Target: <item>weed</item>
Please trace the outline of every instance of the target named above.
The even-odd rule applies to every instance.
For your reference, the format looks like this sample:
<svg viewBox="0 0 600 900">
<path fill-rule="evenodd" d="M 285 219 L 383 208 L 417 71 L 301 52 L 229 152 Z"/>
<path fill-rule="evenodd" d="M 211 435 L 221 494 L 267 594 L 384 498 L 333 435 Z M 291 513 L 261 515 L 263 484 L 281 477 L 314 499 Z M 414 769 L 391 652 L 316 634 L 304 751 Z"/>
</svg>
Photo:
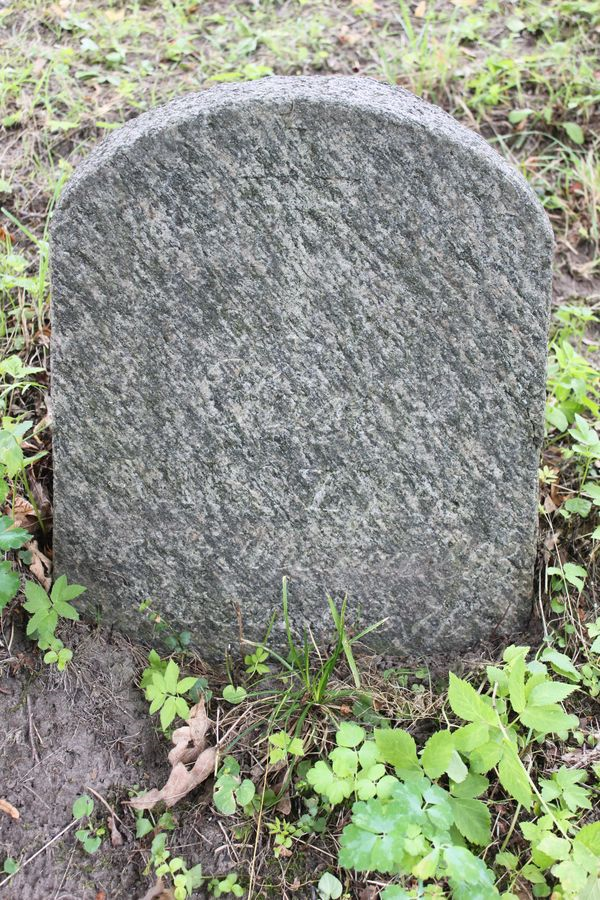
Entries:
<svg viewBox="0 0 600 900">
<path fill-rule="evenodd" d="M 106 828 L 102 825 L 95 827 L 91 822 L 91 818 L 94 808 L 94 803 L 92 799 L 89 795 L 84 794 L 75 799 L 72 810 L 74 820 L 85 822 L 84 826 L 75 832 L 76 839 L 82 844 L 84 850 L 90 854 L 94 854 L 99 848 L 106 833 Z"/>
<path fill-rule="evenodd" d="M 172 894 L 175 900 L 185 900 L 192 895 L 193 891 L 202 884 L 203 878 L 201 865 L 188 868 L 182 857 L 173 857 L 166 845 L 167 837 L 166 832 L 160 832 L 153 840 L 151 846 L 151 857 L 149 865 L 154 869 L 155 874 L 158 879 L 168 878 L 173 886 Z"/>
<path fill-rule="evenodd" d="M 146 699 L 150 702 L 150 715 L 160 711 L 160 722 L 162 730 L 166 732 L 176 716 L 187 719 L 191 708 L 185 698 L 197 684 L 199 678 L 190 676 L 179 679 L 180 669 L 177 663 L 172 659 L 165 661 L 161 660 L 156 651 L 151 651 L 149 658 L 150 665 L 144 670 L 141 680 L 141 685 L 144 690 Z"/>
</svg>

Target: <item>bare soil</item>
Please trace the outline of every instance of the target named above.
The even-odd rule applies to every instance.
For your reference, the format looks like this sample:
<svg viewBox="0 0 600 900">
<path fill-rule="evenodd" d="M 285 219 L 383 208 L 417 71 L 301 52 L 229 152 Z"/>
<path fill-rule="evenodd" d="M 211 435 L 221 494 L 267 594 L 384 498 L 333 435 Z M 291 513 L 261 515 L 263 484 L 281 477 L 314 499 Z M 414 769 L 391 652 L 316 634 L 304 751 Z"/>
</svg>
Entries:
<svg viewBox="0 0 600 900">
<path fill-rule="evenodd" d="M 20 813 L 17 821 L 0 811 L 0 859 L 10 855 L 22 863 L 45 845 L 49 846 L 0 889 L 2 900 L 117 900 L 143 897 L 156 879 L 144 873 L 151 836 L 134 844 L 135 816 L 126 804 L 130 789 L 160 786 L 168 776 L 167 745 L 148 714 L 147 704 L 136 683 L 139 672 L 139 653 L 121 638 L 80 624 L 69 636 L 75 659 L 64 673 L 42 663 L 40 653 L 31 653 L 31 643 L 15 630 L 0 649 L 0 797 L 9 801 Z M 175 856 L 179 848 L 189 867 L 200 862 L 208 874 L 225 874 L 233 867 L 221 830 L 208 809 L 210 784 L 185 805 L 185 815 L 175 808 L 174 815 L 182 822 L 168 840 Z M 77 796 L 92 789 L 105 799 L 122 822 L 116 823 L 124 845 L 112 847 L 107 821 L 111 814 L 95 796 L 93 823 L 108 828 L 101 848 L 93 855 L 86 853 L 75 835 L 71 805 Z M 69 829 L 50 844 L 65 828 Z"/>
</svg>

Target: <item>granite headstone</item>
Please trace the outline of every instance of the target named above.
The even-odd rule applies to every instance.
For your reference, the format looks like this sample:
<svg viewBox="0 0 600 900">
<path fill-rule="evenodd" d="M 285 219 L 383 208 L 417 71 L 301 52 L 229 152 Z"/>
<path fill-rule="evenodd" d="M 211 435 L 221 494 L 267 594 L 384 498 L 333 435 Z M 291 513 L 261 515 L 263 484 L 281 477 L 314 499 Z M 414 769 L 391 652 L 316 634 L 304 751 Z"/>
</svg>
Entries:
<svg viewBox="0 0 600 900">
<path fill-rule="evenodd" d="M 55 568 L 88 587 L 88 600 L 101 606 L 104 619 L 137 633 L 137 603 L 149 597 L 169 622 L 189 628 L 207 656 L 217 656 L 239 636 L 239 615 L 246 637 L 260 641 L 287 574 L 293 620 L 319 637 L 331 633 L 325 595 L 349 594 L 351 611 L 366 624 L 386 617 L 377 640 L 392 650 L 451 654 L 522 627 L 530 614 L 536 535 L 536 477 L 542 432 L 552 245 L 551 229 L 543 210 L 521 175 L 482 140 L 440 110 L 404 91 L 360 77 L 278 78 L 212 88 L 152 110 L 110 134 L 75 172 L 62 197 L 52 226 Z"/>
</svg>

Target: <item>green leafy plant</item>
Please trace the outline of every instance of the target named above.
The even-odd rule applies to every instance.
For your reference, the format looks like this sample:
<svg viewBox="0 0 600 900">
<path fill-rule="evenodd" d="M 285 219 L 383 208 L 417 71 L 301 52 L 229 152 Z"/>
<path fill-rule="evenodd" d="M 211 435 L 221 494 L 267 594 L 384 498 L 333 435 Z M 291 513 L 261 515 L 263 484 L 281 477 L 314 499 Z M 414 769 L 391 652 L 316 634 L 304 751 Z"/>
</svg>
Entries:
<svg viewBox="0 0 600 900">
<path fill-rule="evenodd" d="M 79 613 L 70 601 L 78 597 L 86 590 L 84 586 L 73 584 L 69 586 L 66 576 L 62 575 L 55 582 L 49 595 L 37 582 L 28 581 L 25 586 L 26 599 L 24 607 L 30 615 L 26 630 L 28 635 L 36 641 L 40 649 L 45 651 L 44 661 L 49 664 L 55 663 L 62 671 L 72 658 L 72 653 L 54 633 L 61 618 L 73 621 L 79 620 Z"/>
<path fill-rule="evenodd" d="M 249 779 L 242 779 L 240 773 L 240 765 L 233 756 L 226 756 L 216 778 L 214 787 L 213 800 L 216 808 L 224 815 L 233 815 L 239 806 L 247 812 L 251 812 L 256 791 L 254 783 Z"/>
<path fill-rule="evenodd" d="M 203 880 L 202 869 L 200 864 L 189 869 L 182 857 L 173 857 L 167 847 L 167 836 L 165 832 L 160 832 L 153 840 L 151 846 L 151 857 L 150 864 L 154 869 L 157 878 L 169 878 L 173 887 L 172 891 L 175 900 L 185 900 L 192 895 L 193 891 L 201 885 Z"/>
<path fill-rule="evenodd" d="M 238 875 L 235 873 L 230 873 L 223 879 L 215 878 L 211 879 L 208 884 L 208 890 L 214 897 L 219 897 L 231 894 L 236 897 L 243 897 L 245 892 L 243 887 L 238 881 Z"/>
<path fill-rule="evenodd" d="M 529 812 L 542 811 L 534 831 L 523 822 L 524 836 L 532 842 L 532 858 L 522 877 L 534 876 L 545 882 L 537 851 L 555 847 L 558 854 L 548 861 L 549 869 L 573 858 L 575 841 L 569 835 L 570 819 L 576 810 L 589 808 L 589 792 L 583 785 L 586 776 L 560 769 L 553 778 L 534 782 L 522 760 L 532 744 L 554 734 L 565 739 L 578 725 L 578 718 L 565 712 L 561 704 L 576 690 L 581 677 L 568 656 L 548 646 L 534 659 L 528 661 L 529 647 L 510 646 L 504 653 L 502 666 L 488 666 L 489 693 L 479 693 L 469 682 L 450 674 L 448 705 L 463 724 L 438 730 L 428 738 L 419 754 L 413 737 L 402 729 L 375 728 L 372 740 L 364 727 L 352 722 L 342 722 L 327 760 L 319 760 L 306 771 L 305 780 L 329 807 L 353 800 L 351 820 L 341 834 L 339 860 L 341 867 L 416 878 L 423 882 L 449 882 L 454 898 L 498 896 L 494 874 L 479 857 L 477 849 L 490 843 L 491 819 L 487 803 L 480 799 L 490 787 L 488 775 L 493 769 L 507 795 Z M 551 872 L 559 879 L 571 870 L 565 866 Z M 387 896 L 402 896 L 392 885 Z M 589 859 L 586 880 L 596 863 Z M 569 681 L 556 680 L 556 673 Z"/>
<path fill-rule="evenodd" d="M 301 825 L 276 817 L 274 821 L 267 823 L 267 829 L 269 833 L 273 838 L 274 845 L 273 850 L 275 858 L 288 855 L 295 837 L 299 837 L 305 832 Z"/>
<path fill-rule="evenodd" d="M 17 873 L 20 867 L 18 861 L 11 857 L 6 857 L 3 862 L 2 871 L 3 873 L 11 876 Z"/>
<path fill-rule="evenodd" d="M 248 692 L 242 685 L 236 687 L 232 684 L 228 684 L 223 688 L 222 696 L 224 700 L 233 705 L 238 705 L 246 699 Z"/>
<path fill-rule="evenodd" d="M 142 675 L 141 684 L 144 690 L 146 699 L 150 702 L 150 715 L 160 711 L 160 722 L 163 732 L 167 730 L 177 715 L 186 720 L 190 711 L 190 707 L 184 696 L 194 688 L 198 679 L 192 676 L 179 679 L 180 669 L 177 663 L 171 658 L 163 667 L 163 662 L 155 651 L 151 651 L 149 658 L 150 665 L 146 669 Z"/>
<path fill-rule="evenodd" d="M 291 736 L 286 732 L 281 731 L 268 735 L 268 740 L 271 747 L 269 755 L 269 763 L 273 765 L 283 761 L 287 761 L 288 755 L 299 758 L 303 757 L 305 751 L 303 742 L 301 738 Z"/>
<path fill-rule="evenodd" d="M 85 821 L 85 826 L 75 832 L 76 839 L 82 844 L 83 848 L 87 853 L 92 854 L 98 850 L 106 833 L 106 828 L 103 826 L 94 827 L 91 822 L 91 818 L 94 808 L 94 803 L 91 797 L 87 794 L 83 794 L 74 801 L 72 809 L 73 817 L 76 821 L 80 820 Z"/>
<path fill-rule="evenodd" d="M 259 646 L 253 653 L 245 655 L 244 660 L 246 667 L 246 672 L 249 676 L 258 675 L 263 675 L 269 673 L 270 667 L 265 663 L 268 658 L 268 650 L 263 646 Z"/>
</svg>

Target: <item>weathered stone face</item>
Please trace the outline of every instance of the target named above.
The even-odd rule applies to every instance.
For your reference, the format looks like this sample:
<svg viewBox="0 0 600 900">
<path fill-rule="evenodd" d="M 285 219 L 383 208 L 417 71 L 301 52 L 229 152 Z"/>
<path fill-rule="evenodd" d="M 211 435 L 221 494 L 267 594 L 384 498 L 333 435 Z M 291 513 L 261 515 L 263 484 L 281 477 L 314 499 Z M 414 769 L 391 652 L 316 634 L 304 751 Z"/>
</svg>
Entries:
<svg viewBox="0 0 600 900">
<path fill-rule="evenodd" d="M 236 604 L 240 606 L 246 636 L 259 641 L 280 596 L 282 574 L 289 574 L 292 616 L 319 635 L 331 630 L 324 594 L 349 592 L 351 608 L 366 624 L 388 616 L 379 642 L 407 652 L 453 652 L 523 625 L 529 616 L 535 546 L 536 476 L 542 427 L 552 239 L 546 216 L 522 178 L 482 141 L 439 110 L 402 91 L 359 78 L 271 78 L 249 84 L 216 87 L 145 114 L 107 138 L 73 176 L 53 221 L 53 398 L 55 425 L 55 555 L 57 570 L 86 585 L 106 620 L 137 631 L 136 603 L 150 596 L 167 619 L 190 628 L 203 651 L 213 656 L 238 639 Z"/>
</svg>

